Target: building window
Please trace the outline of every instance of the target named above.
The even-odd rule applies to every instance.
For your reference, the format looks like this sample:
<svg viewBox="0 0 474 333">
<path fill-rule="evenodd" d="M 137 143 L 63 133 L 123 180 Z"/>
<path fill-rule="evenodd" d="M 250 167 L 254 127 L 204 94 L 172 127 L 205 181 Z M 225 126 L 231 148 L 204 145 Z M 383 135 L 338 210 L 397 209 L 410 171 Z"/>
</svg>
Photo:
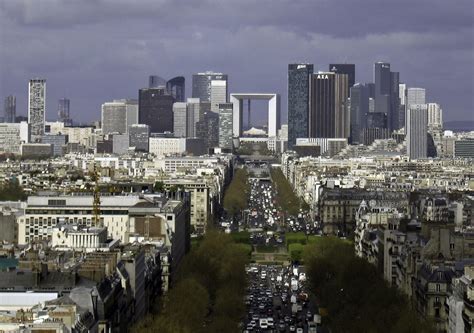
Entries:
<svg viewBox="0 0 474 333">
<path fill-rule="evenodd" d="M 436 284 L 436 291 L 439 292 L 440 292 L 440 284 Z M 439 301 L 438 297 L 436 297 L 437 301 Z"/>
</svg>

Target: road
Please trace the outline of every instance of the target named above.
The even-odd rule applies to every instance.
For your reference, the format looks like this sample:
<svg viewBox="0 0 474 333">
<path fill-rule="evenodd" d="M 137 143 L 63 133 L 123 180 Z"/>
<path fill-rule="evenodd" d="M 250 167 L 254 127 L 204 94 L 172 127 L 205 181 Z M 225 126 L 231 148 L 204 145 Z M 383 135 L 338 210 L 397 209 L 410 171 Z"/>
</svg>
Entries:
<svg viewBox="0 0 474 333">
<path fill-rule="evenodd" d="M 272 266 L 254 264 L 247 266 L 247 273 L 249 281 L 246 298 L 247 315 L 242 322 L 243 332 L 294 332 L 303 333 L 310 332 L 309 326 L 314 325 L 314 318 L 315 308 L 308 296 L 305 285 L 305 273 L 303 267 L 285 266 Z"/>
</svg>

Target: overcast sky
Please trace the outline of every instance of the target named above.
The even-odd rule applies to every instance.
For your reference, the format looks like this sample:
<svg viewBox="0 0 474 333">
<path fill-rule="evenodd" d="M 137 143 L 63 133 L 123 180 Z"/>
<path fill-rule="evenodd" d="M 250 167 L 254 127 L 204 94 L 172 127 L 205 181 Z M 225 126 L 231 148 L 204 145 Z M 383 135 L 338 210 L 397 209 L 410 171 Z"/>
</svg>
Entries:
<svg viewBox="0 0 474 333">
<path fill-rule="evenodd" d="M 203 0 L 0 0 L 0 98 L 12 94 L 17 96 L 17 114 L 27 114 L 27 83 L 30 78 L 41 77 L 47 79 L 47 119 L 56 119 L 57 100 L 62 97 L 70 98 L 72 119 L 84 122 L 100 119 L 100 104 L 118 98 L 137 98 L 138 89 L 147 85 L 148 75 L 157 74 L 165 78 L 182 75 L 187 79 L 187 97 L 191 95 L 191 73 L 208 70 L 220 71 L 229 74 L 229 92 L 276 92 L 282 95 L 283 123 L 286 123 L 287 64 L 293 62 L 313 62 L 316 70 L 327 70 L 329 63 L 347 62 L 356 64 L 356 82 L 373 82 L 373 62 L 389 61 L 393 71 L 399 71 L 401 80 L 411 86 L 427 88 L 427 100 L 441 103 L 445 120 L 474 120 L 474 0 Z"/>
</svg>

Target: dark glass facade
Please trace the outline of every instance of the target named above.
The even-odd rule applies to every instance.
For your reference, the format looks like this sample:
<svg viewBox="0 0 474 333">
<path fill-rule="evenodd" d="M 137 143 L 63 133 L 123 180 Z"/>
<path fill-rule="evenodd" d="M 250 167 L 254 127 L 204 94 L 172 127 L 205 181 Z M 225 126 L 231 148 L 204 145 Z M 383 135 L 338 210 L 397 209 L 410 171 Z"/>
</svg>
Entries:
<svg viewBox="0 0 474 333">
<path fill-rule="evenodd" d="M 185 102 L 185 78 L 181 76 L 180 76 L 172 78 L 168 82 L 167 80 L 166 86 L 168 93 L 172 95 L 174 97 L 176 102 Z"/>
<path fill-rule="evenodd" d="M 207 151 L 211 148 L 218 147 L 219 143 L 219 114 L 209 111 L 205 111 L 201 119 L 196 123 L 196 129 L 197 137 L 203 139 L 205 143 Z"/>
<path fill-rule="evenodd" d="M 355 64 L 330 64 L 329 67 L 329 71 L 332 72 L 339 74 L 347 74 L 348 76 L 348 80 L 349 88 L 355 85 Z"/>
<path fill-rule="evenodd" d="M 321 72 L 310 75 L 310 101 L 309 124 L 309 137 L 320 138 L 348 138 L 350 134 L 350 111 L 347 105 L 349 95 L 348 86 L 348 76 L 345 74 L 337 74 L 330 72 Z"/>
<path fill-rule="evenodd" d="M 64 122 L 65 126 L 72 126 L 72 121 L 70 118 L 70 100 L 65 98 L 63 98 L 58 100 L 58 121 L 63 122 Z"/>
<path fill-rule="evenodd" d="M 289 64 L 288 67 L 288 149 L 292 149 L 295 144 L 297 138 L 305 138 L 309 137 L 308 127 L 309 125 L 309 85 L 310 75 L 313 74 L 314 68 L 313 64 Z"/>
<path fill-rule="evenodd" d="M 371 113 L 367 113 L 366 116 L 367 128 L 387 128 L 387 117 L 385 113 L 379 112 L 375 112 Z"/>
<path fill-rule="evenodd" d="M 378 112 L 385 113 L 387 117 L 387 128 L 391 131 L 400 128 L 399 111 L 399 107 L 400 103 L 399 98 L 399 72 L 391 72 L 389 63 L 377 62 L 374 66 L 375 96 L 375 111 Z"/>
<path fill-rule="evenodd" d="M 149 81 L 148 88 L 152 88 L 165 87 L 166 85 L 166 80 L 163 78 L 159 76 L 155 75 L 150 75 L 149 77 Z"/>
<path fill-rule="evenodd" d="M 4 122 L 9 123 L 15 123 L 16 117 L 16 97 L 12 95 L 5 97 L 4 106 Z"/>
<path fill-rule="evenodd" d="M 145 88 L 139 90 L 139 123 L 149 125 L 151 133 L 156 133 L 173 132 L 173 104 L 175 101 L 174 97 L 167 93 L 166 89 L 162 88 Z"/>
<path fill-rule="evenodd" d="M 360 144 L 360 134 L 366 123 L 365 118 L 366 115 L 369 111 L 369 86 L 362 84 L 358 83 L 351 87 L 350 91 L 350 143 L 355 144 Z"/>
</svg>

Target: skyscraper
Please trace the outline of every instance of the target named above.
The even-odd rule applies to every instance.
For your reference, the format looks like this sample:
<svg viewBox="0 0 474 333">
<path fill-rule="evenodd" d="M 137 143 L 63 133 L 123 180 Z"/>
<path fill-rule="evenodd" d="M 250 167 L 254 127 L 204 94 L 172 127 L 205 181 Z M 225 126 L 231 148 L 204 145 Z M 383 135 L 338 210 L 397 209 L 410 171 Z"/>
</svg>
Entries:
<svg viewBox="0 0 474 333">
<path fill-rule="evenodd" d="M 150 75 L 149 77 L 149 81 L 148 88 L 155 88 L 162 87 L 160 88 L 166 87 L 167 83 L 165 79 L 157 75 Z"/>
<path fill-rule="evenodd" d="M 228 88 L 228 78 L 227 74 L 219 73 L 215 73 L 209 70 L 208 72 L 193 74 L 192 83 L 192 98 L 199 98 L 203 102 L 211 102 L 211 82 L 214 80 L 221 80 L 226 82 L 226 100 L 227 102 Z"/>
<path fill-rule="evenodd" d="M 228 151 L 232 151 L 233 147 L 233 103 L 224 103 L 219 105 L 219 147 L 223 149 Z"/>
<path fill-rule="evenodd" d="M 415 88 L 411 87 L 407 89 L 407 103 L 406 101 L 408 108 L 410 105 L 419 104 L 426 104 L 426 90 L 423 88 Z"/>
<path fill-rule="evenodd" d="M 129 126 L 138 123 L 137 114 L 138 109 L 136 100 L 128 100 L 125 99 L 121 100 L 116 100 L 102 104 L 101 112 L 102 126 L 102 132 L 104 135 L 114 133 L 123 134 L 127 133 Z"/>
<path fill-rule="evenodd" d="M 346 105 L 349 96 L 348 83 L 348 78 L 347 74 L 337 74 L 330 72 L 319 72 L 311 75 L 310 82 L 309 137 L 320 138 L 348 138 L 350 134 L 350 120 L 349 109 Z"/>
<path fill-rule="evenodd" d="M 210 97 L 211 107 L 211 111 L 217 113 L 219 110 L 219 104 L 222 104 L 227 102 L 227 80 L 211 80 L 211 92 Z"/>
<path fill-rule="evenodd" d="M 437 103 L 428 103 L 427 106 L 428 118 L 428 122 L 427 124 L 428 128 L 433 129 L 442 129 L 443 127 L 443 123 L 442 110 L 439 104 Z"/>
<path fill-rule="evenodd" d="M 404 126 L 399 122 L 400 114 L 399 116 L 400 109 L 399 86 L 399 72 L 391 72 L 390 75 L 391 82 L 390 93 L 390 112 L 387 116 L 387 126 L 389 129 L 389 131 L 397 130 Z"/>
<path fill-rule="evenodd" d="M 175 137 L 187 137 L 187 103 L 179 102 L 177 102 L 173 104 L 173 132 Z"/>
<path fill-rule="evenodd" d="M 350 88 L 350 142 L 353 144 L 360 144 L 360 136 L 362 129 L 366 127 L 366 116 L 369 112 L 369 86 L 359 83 L 357 83 Z"/>
<path fill-rule="evenodd" d="M 208 151 L 211 148 L 217 147 L 219 144 L 219 114 L 209 111 L 205 111 L 202 116 L 202 117 L 196 124 L 196 137 L 203 139 L 205 143 Z"/>
<path fill-rule="evenodd" d="M 173 132 L 173 109 L 174 97 L 167 93 L 166 88 L 144 88 L 139 90 L 139 123 L 150 125 L 150 133 L 156 133 Z"/>
<path fill-rule="evenodd" d="M 349 88 L 355 85 L 355 64 L 330 64 L 329 67 L 329 71 L 334 73 L 341 74 L 347 74 L 348 76 L 348 80 Z"/>
<path fill-rule="evenodd" d="M 402 126 L 406 128 L 406 123 L 405 119 L 406 119 L 407 99 L 407 87 L 405 83 L 400 83 L 399 86 L 399 99 L 400 103 L 399 110 L 399 126 L 402 127 Z"/>
<path fill-rule="evenodd" d="M 72 126 L 72 120 L 70 117 L 70 100 L 65 98 L 63 98 L 58 100 L 58 121 L 63 122 L 65 126 Z"/>
<path fill-rule="evenodd" d="M 210 111 L 211 103 L 207 102 L 202 102 L 197 98 L 187 98 L 187 137 L 192 138 L 197 136 L 196 129 L 196 125 L 202 118 L 204 113 Z"/>
<path fill-rule="evenodd" d="M 7 123 L 15 123 L 16 121 L 16 97 L 12 95 L 5 97 L 4 106 L 4 122 Z"/>
<path fill-rule="evenodd" d="M 176 102 L 184 102 L 185 100 L 185 78 L 181 76 L 179 76 L 171 79 L 166 82 L 166 88 L 169 94 L 170 94 L 174 97 Z"/>
<path fill-rule="evenodd" d="M 410 160 L 418 159 L 427 157 L 427 104 L 413 104 L 408 107 L 407 114 L 407 127 L 406 131 L 407 137 L 407 154 Z"/>
<path fill-rule="evenodd" d="M 28 98 L 28 122 L 31 128 L 31 142 L 40 142 L 43 135 L 44 135 L 45 119 L 45 112 L 46 90 L 46 79 L 32 79 L 29 81 Z"/>
<path fill-rule="evenodd" d="M 375 92 L 374 96 L 375 102 L 375 112 L 385 113 L 387 116 L 387 126 L 390 131 L 398 129 L 400 127 L 399 120 L 399 72 L 390 72 L 390 63 L 378 62 L 374 64 L 374 72 Z"/>
<path fill-rule="evenodd" d="M 310 135 L 308 131 L 309 125 L 309 85 L 310 75 L 314 73 L 313 64 L 289 64 L 288 67 L 288 148 L 291 149 L 296 143 L 296 138 L 306 138 Z"/>
</svg>

